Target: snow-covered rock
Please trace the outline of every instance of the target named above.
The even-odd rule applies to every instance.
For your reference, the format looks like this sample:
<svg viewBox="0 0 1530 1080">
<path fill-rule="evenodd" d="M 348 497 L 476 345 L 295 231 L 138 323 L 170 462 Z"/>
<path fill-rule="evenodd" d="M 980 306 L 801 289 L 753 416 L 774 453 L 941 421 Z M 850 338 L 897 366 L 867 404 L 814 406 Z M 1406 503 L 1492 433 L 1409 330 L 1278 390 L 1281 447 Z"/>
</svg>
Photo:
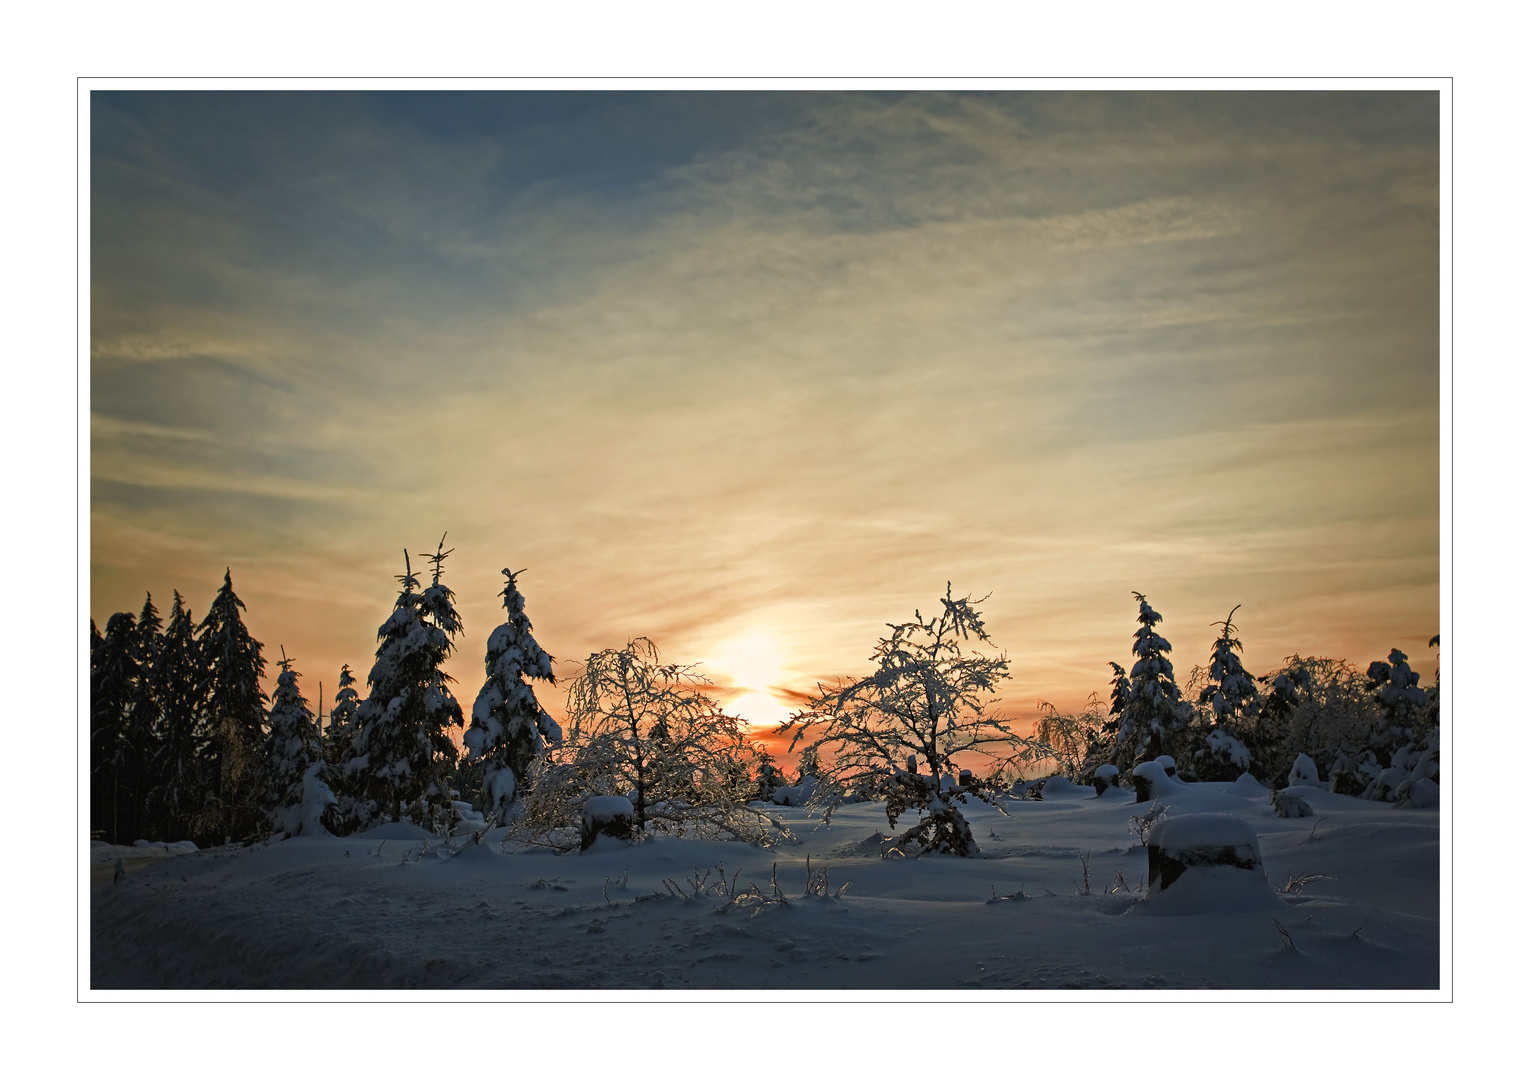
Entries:
<svg viewBox="0 0 1530 1080">
<path fill-rule="evenodd" d="M 1148 802 L 1153 799 L 1166 797 L 1172 792 L 1171 782 L 1163 766 L 1158 761 L 1145 761 L 1136 766 L 1132 773 L 1134 784 L 1136 788 L 1138 802 Z"/>
</svg>

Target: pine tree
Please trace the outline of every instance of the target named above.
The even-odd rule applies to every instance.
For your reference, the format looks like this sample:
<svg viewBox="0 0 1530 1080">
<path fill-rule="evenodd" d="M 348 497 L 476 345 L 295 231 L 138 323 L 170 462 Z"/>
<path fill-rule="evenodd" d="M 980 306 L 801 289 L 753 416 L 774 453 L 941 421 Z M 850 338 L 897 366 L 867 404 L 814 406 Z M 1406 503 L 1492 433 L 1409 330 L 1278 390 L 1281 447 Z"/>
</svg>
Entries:
<svg viewBox="0 0 1530 1080">
<path fill-rule="evenodd" d="M 326 758 L 330 763 L 338 765 L 345 759 L 347 751 L 355 734 L 355 719 L 359 703 L 359 696 L 355 688 L 356 680 L 348 664 L 343 664 L 329 719 L 329 724 L 323 738 Z"/>
<path fill-rule="evenodd" d="M 501 595 L 508 618 L 489 635 L 485 660 L 486 680 L 474 703 L 471 723 L 463 739 L 470 758 L 482 760 L 482 808 L 504 822 L 518 789 L 523 785 L 531 760 L 548 746 L 562 743 L 562 730 L 538 702 L 527 678 L 553 683 L 552 659 L 531 636 L 532 624 L 524 612 L 524 599 L 516 587 L 516 574 L 504 569 L 506 583 Z"/>
<path fill-rule="evenodd" d="M 145 837 L 149 831 L 146 809 L 149 798 L 158 785 L 153 768 L 160 736 L 160 695 L 158 689 L 158 671 L 161 642 L 162 619 L 148 592 L 136 622 L 132 647 L 138 675 L 119 746 L 119 768 L 123 781 L 120 827 L 124 836 Z"/>
<path fill-rule="evenodd" d="M 273 833 L 281 837 L 327 831 L 321 820 L 337 802 L 329 783 L 330 778 L 314 716 L 298 687 L 299 674 L 283 651 L 278 678 L 268 719 L 269 730 L 264 747 L 265 777 L 264 813 Z"/>
<path fill-rule="evenodd" d="M 434 566 L 432 585 L 420 594 L 405 551 L 405 574 L 398 577 L 402 589 L 392 614 L 379 629 L 376 659 L 370 674 L 368 695 L 358 708 L 356 734 L 347 771 L 359 778 L 363 796 L 371 805 L 357 807 L 363 820 L 378 810 L 388 813 L 393 821 L 401 821 L 406 807 L 428 826 L 449 817 L 451 797 L 448 780 L 458 755 L 447 728 L 464 724 L 461 709 L 449 689 L 450 678 L 440 668 L 452 651 L 452 640 L 462 627 L 453 606 L 454 595 L 440 580 L 442 561 L 451 553 L 438 547 L 436 554 L 428 557 Z"/>
<path fill-rule="evenodd" d="M 1188 723 L 1190 712 L 1175 682 L 1172 664 L 1167 655 L 1173 647 L 1154 630 L 1163 617 L 1150 607 L 1144 595 L 1134 592 L 1133 596 L 1139 603 L 1139 630 L 1135 633 L 1132 651 L 1137 658 L 1128 676 L 1118 665 L 1111 664 L 1117 675 L 1112 695 L 1111 716 L 1117 720 L 1115 764 L 1124 768 L 1140 758 L 1151 760 L 1166 752 L 1165 747 Z"/>
<path fill-rule="evenodd" d="M 194 832 L 193 821 L 211 787 L 204 762 L 208 738 L 203 728 L 203 682 L 192 620 L 180 594 L 176 590 L 171 614 L 166 624 L 155 663 L 155 685 L 159 703 L 159 736 L 153 766 L 156 784 L 149 811 L 165 841 L 189 839 Z"/>
<path fill-rule="evenodd" d="M 121 794 L 125 786 L 121 770 L 123 743 L 139 675 L 136 657 L 136 617 L 131 613 L 115 613 L 108 620 L 106 630 L 92 650 L 90 721 L 91 830 L 102 832 L 110 843 L 124 843 L 120 817 Z"/>
<path fill-rule="evenodd" d="M 259 827 L 258 802 L 261 778 L 259 764 L 267 697 L 260 685 L 265 669 L 261 643 L 250 636 L 239 613 L 246 607 L 234 593 L 227 568 L 224 581 L 198 631 L 204 685 L 204 724 L 209 734 L 208 766 L 213 779 L 213 822 L 208 823 L 209 836 L 247 836 Z"/>
</svg>

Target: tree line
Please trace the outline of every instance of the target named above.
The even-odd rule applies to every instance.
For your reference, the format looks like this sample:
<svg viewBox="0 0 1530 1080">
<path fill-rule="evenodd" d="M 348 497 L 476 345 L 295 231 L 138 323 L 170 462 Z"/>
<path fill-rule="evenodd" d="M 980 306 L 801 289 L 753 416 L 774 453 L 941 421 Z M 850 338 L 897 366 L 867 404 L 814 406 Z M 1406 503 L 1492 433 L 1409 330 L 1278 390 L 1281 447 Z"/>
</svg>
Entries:
<svg viewBox="0 0 1530 1080">
<path fill-rule="evenodd" d="M 1399 651 L 1360 674 L 1343 661 L 1292 657 L 1281 670 L 1255 680 L 1243 668 L 1231 612 L 1221 624 L 1206 668 L 1196 668 L 1182 693 L 1155 613 L 1141 594 L 1131 671 L 1115 664 L 1109 708 L 1096 697 L 1078 713 L 1064 714 L 1044 701 L 1036 733 L 1022 738 L 996 710 L 1000 684 L 1011 677 L 1008 657 L 993 647 L 974 598 L 946 593 L 932 614 L 890 626 L 873 651 L 871 674 L 827 684 L 780 729 L 800 755 L 792 784 L 741 718 L 725 713 L 696 667 L 665 662 L 647 637 L 591 654 L 566 690 L 566 732 L 539 702 L 535 685 L 554 686 L 553 659 L 535 640 L 515 572 L 504 570 L 504 620 L 487 637 L 484 684 L 465 715 L 443 668 L 463 630 L 452 590 L 443 583 L 444 537 L 428 560 L 428 585 L 413 571 L 407 550 L 394 606 L 380 627 L 364 698 L 348 665 L 342 667 L 328 725 L 321 727 L 284 650 L 273 694 L 263 694 L 264 647 L 248 634 L 228 571 L 206 617 L 195 625 L 179 592 L 164 623 L 149 596 L 139 614 L 114 613 L 102 634 L 91 621 L 91 829 L 116 844 L 146 837 L 211 844 L 318 832 L 347 833 L 388 821 L 409 821 L 448 836 L 463 823 L 462 802 L 484 817 L 479 837 L 498 824 L 522 841 L 567 849 L 578 843 L 582 808 L 601 795 L 630 806 L 629 834 L 677 833 L 769 844 L 795 840 L 774 807 L 809 800 L 827 816 L 846 801 L 881 800 L 892 827 L 911 812 L 916 823 L 890 839 L 897 849 L 973 854 L 977 847 L 959 807 L 971 798 L 995 803 L 1040 765 L 1084 783 L 1105 765 L 1120 771 L 1168 753 L 1185 779 L 1231 779 L 1246 771 L 1274 785 L 1298 754 L 1310 753 L 1344 793 L 1394 799 L 1402 781 L 1397 768 L 1438 756 L 1439 684 L 1425 691 Z M 465 728 L 459 755 L 451 730 Z"/>
</svg>

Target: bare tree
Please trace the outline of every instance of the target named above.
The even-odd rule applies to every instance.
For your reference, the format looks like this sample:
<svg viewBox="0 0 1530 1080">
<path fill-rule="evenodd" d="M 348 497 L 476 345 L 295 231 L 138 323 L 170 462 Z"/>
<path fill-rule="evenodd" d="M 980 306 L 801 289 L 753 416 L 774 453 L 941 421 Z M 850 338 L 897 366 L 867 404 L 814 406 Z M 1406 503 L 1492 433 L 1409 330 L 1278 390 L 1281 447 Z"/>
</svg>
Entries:
<svg viewBox="0 0 1530 1080">
<path fill-rule="evenodd" d="M 924 850 L 969 855 L 977 850 L 967 823 L 955 805 L 972 796 L 993 803 L 1004 770 L 1021 762 L 1036 760 L 1043 752 L 1037 741 L 1016 736 L 992 711 L 997 683 L 1010 677 L 1008 657 L 971 651 L 990 640 L 972 597 L 952 598 L 950 582 L 938 614 L 926 619 L 916 610 L 913 621 L 888 625 L 892 633 L 879 641 L 871 657 L 878 667 L 870 676 L 819 686 L 819 695 L 783 727 L 794 730 L 792 749 L 803 739 L 818 757 L 824 780 L 814 796 L 828 818 L 839 804 L 857 795 L 884 798 L 891 827 L 909 808 L 919 812 L 920 822 L 897 838 L 898 848 L 917 840 Z M 956 767 L 959 754 L 987 760 L 991 772 L 984 780 Z"/>
<path fill-rule="evenodd" d="M 568 730 L 561 746 L 533 760 L 526 778 L 521 837 L 564 847 L 555 834 L 574 825 L 583 802 L 595 795 L 619 795 L 632 800 L 636 833 L 674 833 L 766 843 L 796 839 L 773 815 L 748 805 L 758 792 L 751 770 L 756 746 L 744 735 L 744 721 L 721 711 L 706 690 L 707 684 L 692 666 L 663 663 L 652 640 L 638 636 L 622 648 L 593 653 L 568 691 Z"/>
</svg>

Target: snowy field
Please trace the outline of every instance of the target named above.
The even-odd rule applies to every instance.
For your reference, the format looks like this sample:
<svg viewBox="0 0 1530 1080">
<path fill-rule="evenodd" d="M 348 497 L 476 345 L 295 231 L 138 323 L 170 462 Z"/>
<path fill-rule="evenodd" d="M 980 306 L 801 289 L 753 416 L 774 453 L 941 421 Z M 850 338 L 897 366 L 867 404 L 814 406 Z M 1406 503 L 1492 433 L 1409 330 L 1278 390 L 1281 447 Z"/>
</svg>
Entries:
<svg viewBox="0 0 1530 1080">
<path fill-rule="evenodd" d="M 765 850 L 732 843 L 658 837 L 636 847 L 603 837 L 585 854 L 470 845 L 457 855 L 413 825 L 383 826 L 361 836 L 293 839 L 267 846 L 205 850 L 142 861 L 117 884 L 96 875 L 89 896 L 90 990 L 371 990 L 711 992 L 910 991 L 940 988 L 972 992 L 1215 990 L 1430 990 L 1440 987 L 1440 821 L 1438 809 L 1401 808 L 1297 786 L 1316 816 L 1277 818 L 1265 790 L 1246 777 L 1238 783 L 1174 784 L 1166 814 L 1231 813 L 1256 829 L 1266 878 L 1228 867 L 1192 868 L 1166 892 L 1144 890 L 1149 860 L 1128 819 L 1144 811 L 1129 792 L 1050 785 L 1043 801 L 1004 799 L 1004 811 L 974 803 L 966 807 L 981 857 L 882 858 L 876 836 L 890 831 L 879 803 L 844 807 L 827 828 L 805 810 L 782 810 L 802 843 Z M 828 883 L 805 896 L 810 869 Z"/>
</svg>

